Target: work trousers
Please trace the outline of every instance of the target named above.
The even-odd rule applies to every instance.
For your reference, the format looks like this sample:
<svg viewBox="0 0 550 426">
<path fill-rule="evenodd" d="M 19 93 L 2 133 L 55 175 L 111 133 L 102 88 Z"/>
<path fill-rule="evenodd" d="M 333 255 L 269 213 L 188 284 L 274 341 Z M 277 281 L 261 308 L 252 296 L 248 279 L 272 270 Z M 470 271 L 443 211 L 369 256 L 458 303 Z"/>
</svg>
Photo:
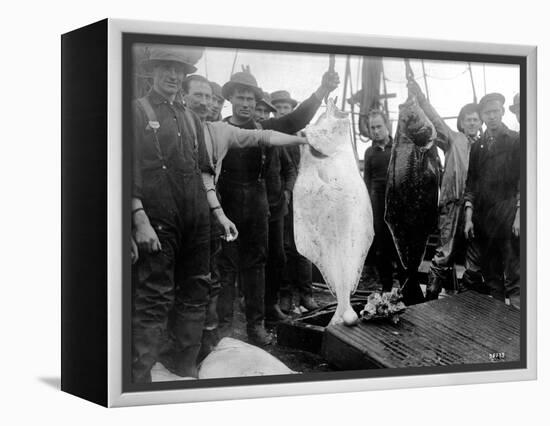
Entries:
<svg viewBox="0 0 550 426">
<path fill-rule="evenodd" d="M 297 251 L 294 235 L 293 210 L 292 200 L 289 204 L 289 211 L 284 220 L 284 248 L 286 256 L 286 264 L 283 272 L 282 283 L 280 290 L 281 295 L 284 295 L 292 299 L 293 290 L 297 290 L 301 296 L 312 296 L 313 292 L 312 283 L 312 266 L 311 262 Z"/>
<path fill-rule="evenodd" d="M 462 202 L 458 200 L 456 201 L 447 203 L 440 207 L 439 216 L 439 244 L 431 263 L 429 274 L 429 281 L 426 296 L 428 300 L 437 298 L 442 287 L 449 291 L 457 291 L 457 284 L 456 273 L 454 267 L 454 261 L 458 242 L 462 234 L 458 233 L 463 226 L 463 215 Z"/>
<path fill-rule="evenodd" d="M 482 273 L 491 296 L 503 302 L 508 297 L 511 305 L 519 309 L 520 307 L 520 257 L 519 249 L 520 243 L 519 239 L 512 236 L 509 238 L 488 238 L 483 235 L 481 239 L 482 261 Z"/>
<path fill-rule="evenodd" d="M 210 290 L 209 260 L 210 256 L 210 230 L 209 211 L 203 186 L 194 181 L 189 181 L 184 195 L 187 208 L 185 212 L 181 211 L 149 214 L 149 220 L 161 243 L 162 251 L 155 253 L 140 253 L 140 257 L 133 269 L 132 346 L 133 353 L 132 370 L 134 383 L 151 382 L 150 372 L 155 363 L 161 359 L 164 351 L 169 349 L 170 370 L 181 376 L 197 376 L 196 368 L 197 358 L 200 348 Z"/>
<path fill-rule="evenodd" d="M 462 284 L 465 289 L 472 290 L 484 294 L 489 294 L 489 290 L 483 279 L 481 263 L 481 250 L 478 237 L 469 239 L 466 243 L 465 270 L 462 279 Z"/>
<path fill-rule="evenodd" d="M 211 217 L 211 229 L 210 252 L 210 268 L 211 284 L 209 296 L 209 300 L 207 309 L 201 346 L 201 350 L 198 357 L 199 362 L 207 356 L 219 342 L 220 338 L 218 329 L 219 325 L 217 310 L 218 299 L 221 287 L 219 265 L 219 258 L 222 248 L 220 236 L 224 234 L 224 231 L 213 214 Z"/>
<path fill-rule="evenodd" d="M 286 262 L 287 261 L 284 249 L 284 216 L 273 220 L 269 220 L 268 245 L 268 255 L 266 269 L 266 279 L 265 302 L 266 307 L 272 306 L 278 303 L 279 295 L 279 291 Z"/>
<path fill-rule="evenodd" d="M 370 195 L 373 213 L 374 237 L 373 244 L 375 251 L 376 266 L 383 291 L 388 293 L 392 289 L 393 283 L 394 261 L 397 265 L 397 268 L 400 280 L 404 279 L 404 272 L 400 264 L 394 242 L 389 228 L 384 219 L 385 207 L 385 185 L 375 185 L 372 190 Z"/>
<path fill-rule="evenodd" d="M 234 222 L 239 232 L 239 237 L 233 242 L 222 241 L 222 250 L 219 257 L 220 284 L 221 286 L 217 310 L 220 326 L 220 331 L 224 336 L 232 332 L 233 306 L 235 295 L 235 283 L 238 275 L 239 281 L 239 286 L 244 296 L 245 302 L 245 312 L 247 323 L 247 330 L 262 325 L 265 315 L 265 269 L 268 246 L 268 222 L 269 210 L 264 180 L 260 180 L 244 183 L 221 178 L 219 182 L 219 189 L 222 205 L 228 218 Z"/>
<path fill-rule="evenodd" d="M 481 263 L 483 277 L 491 295 L 498 300 L 509 298 L 511 305 L 519 309 L 520 305 L 520 240 L 512 235 L 512 224 L 517 211 L 515 196 L 501 201 L 486 209 L 480 211 L 477 215 L 474 209 L 474 231 L 479 240 L 481 251 Z"/>
</svg>

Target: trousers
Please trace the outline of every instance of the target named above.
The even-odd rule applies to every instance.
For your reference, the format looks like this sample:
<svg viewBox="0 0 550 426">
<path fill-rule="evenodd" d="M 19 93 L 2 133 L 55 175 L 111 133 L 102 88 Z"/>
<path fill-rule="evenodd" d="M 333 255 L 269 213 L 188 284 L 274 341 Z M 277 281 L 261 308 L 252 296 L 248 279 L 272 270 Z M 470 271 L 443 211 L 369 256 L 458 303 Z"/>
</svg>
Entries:
<svg viewBox="0 0 550 426">
<path fill-rule="evenodd" d="M 266 279 L 265 302 L 266 307 L 272 306 L 278 303 L 280 288 L 284 270 L 287 260 L 284 248 L 284 216 L 277 219 L 269 221 L 268 242 L 268 255 L 266 267 Z"/>
<path fill-rule="evenodd" d="M 188 203 L 193 210 L 194 215 L 166 215 L 162 217 L 149 216 L 149 219 L 161 243 L 162 249 L 159 253 L 142 253 L 132 272 L 133 295 L 132 318 L 132 373 L 134 383 L 151 382 L 150 370 L 165 353 L 170 353 L 169 369 L 181 376 L 197 376 L 196 363 L 200 347 L 211 285 L 209 268 L 210 248 L 210 225 L 207 201 L 203 190 Z"/>
<path fill-rule="evenodd" d="M 233 315 L 233 306 L 235 295 L 235 284 L 238 276 L 240 287 L 245 297 L 245 311 L 248 329 L 264 324 L 265 311 L 265 269 L 268 247 L 268 226 L 269 208 L 264 180 L 258 180 L 246 183 L 231 181 L 222 178 L 219 182 L 219 189 L 222 205 L 228 218 L 234 222 L 239 232 L 239 238 L 232 242 L 222 241 L 222 249 L 218 261 L 218 265 L 220 273 L 220 294 L 218 300 L 217 312 L 221 330 L 223 335 L 232 329 Z"/>
<path fill-rule="evenodd" d="M 376 266 L 382 286 L 383 292 L 390 292 L 393 286 L 393 280 L 394 262 L 396 262 L 399 275 L 402 281 L 404 273 L 399 260 L 396 248 L 390 230 L 384 219 L 385 207 L 385 185 L 374 186 L 370 193 L 371 201 L 373 212 L 373 222 L 375 234 L 373 244 L 375 251 Z"/>
<path fill-rule="evenodd" d="M 293 208 L 292 199 L 289 204 L 289 211 L 284 220 L 284 248 L 286 256 L 286 264 L 283 272 L 282 281 L 280 292 L 291 299 L 293 289 L 297 290 L 301 296 L 310 296 L 313 294 L 312 277 L 312 266 L 311 262 L 297 251 L 294 237 Z"/>
</svg>

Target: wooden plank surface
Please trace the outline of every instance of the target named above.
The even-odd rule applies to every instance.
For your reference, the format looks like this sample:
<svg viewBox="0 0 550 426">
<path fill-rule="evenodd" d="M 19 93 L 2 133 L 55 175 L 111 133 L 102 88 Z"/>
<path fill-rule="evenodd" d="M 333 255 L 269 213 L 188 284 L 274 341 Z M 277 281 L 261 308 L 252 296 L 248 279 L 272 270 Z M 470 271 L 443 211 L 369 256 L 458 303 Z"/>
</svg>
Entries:
<svg viewBox="0 0 550 426">
<path fill-rule="evenodd" d="M 401 317 L 401 321 L 395 325 L 387 321 L 361 322 L 358 326 L 348 327 L 341 325 L 326 327 L 323 343 L 322 354 L 326 360 L 342 369 L 386 368 L 488 363 L 492 361 L 490 355 L 504 353 L 504 359 L 495 361 L 520 361 L 520 312 L 513 308 L 482 294 L 469 291 L 457 295 L 409 307 Z"/>
</svg>

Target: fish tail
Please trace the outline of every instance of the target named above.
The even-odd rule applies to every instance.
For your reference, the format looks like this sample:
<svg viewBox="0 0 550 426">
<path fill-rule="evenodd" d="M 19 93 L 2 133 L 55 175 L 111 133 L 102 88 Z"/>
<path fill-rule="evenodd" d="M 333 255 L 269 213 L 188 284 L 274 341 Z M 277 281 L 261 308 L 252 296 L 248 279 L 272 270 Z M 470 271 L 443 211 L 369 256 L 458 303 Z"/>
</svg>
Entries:
<svg viewBox="0 0 550 426">
<path fill-rule="evenodd" d="M 401 290 L 403 297 L 403 303 L 408 306 L 424 302 L 425 298 L 419 283 L 418 277 L 418 273 L 416 269 L 409 268 L 406 272 L 406 279 L 404 283 L 401 288 Z"/>
</svg>

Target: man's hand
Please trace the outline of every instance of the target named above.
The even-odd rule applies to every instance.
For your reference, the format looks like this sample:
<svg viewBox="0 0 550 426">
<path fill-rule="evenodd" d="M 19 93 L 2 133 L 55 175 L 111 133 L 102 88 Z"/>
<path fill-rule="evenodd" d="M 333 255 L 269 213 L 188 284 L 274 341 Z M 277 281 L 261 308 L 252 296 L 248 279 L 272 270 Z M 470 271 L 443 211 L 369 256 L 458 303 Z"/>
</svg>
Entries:
<svg viewBox="0 0 550 426">
<path fill-rule="evenodd" d="M 329 93 L 336 89 L 339 86 L 340 82 L 339 76 L 337 72 L 334 72 L 328 71 L 323 74 L 322 78 L 321 87 L 323 88 Z"/>
<path fill-rule="evenodd" d="M 230 220 L 227 217 L 223 212 L 219 209 L 220 213 L 216 215 L 217 219 L 224 230 L 224 234 L 222 238 L 229 242 L 236 240 L 238 236 L 238 231 L 235 224 Z"/>
<path fill-rule="evenodd" d="M 322 102 L 329 93 L 337 88 L 340 82 L 338 74 L 335 72 L 328 71 L 323 74 L 321 85 L 315 92 L 316 97 Z"/>
<path fill-rule="evenodd" d="M 159 239 L 156 233 L 153 228 L 147 220 L 147 223 L 142 223 L 136 226 L 134 232 L 134 238 L 137 245 L 139 249 L 144 251 L 148 253 L 154 253 L 162 250 L 161 244 Z"/>
<path fill-rule="evenodd" d="M 518 238 L 520 237 L 520 213 L 519 209 L 517 209 L 514 221 L 512 227 L 512 232 L 515 237 Z"/>
<path fill-rule="evenodd" d="M 472 220 L 466 219 L 465 224 L 464 233 L 467 240 L 469 240 L 475 238 L 474 229 L 474 225 Z"/>
<path fill-rule="evenodd" d="M 132 264 L 134 264 L 138 261 L 139 257 L 139 253 L 137 245 L 133 237 L 131 239 L 131 258 Z"/>
</svg>

